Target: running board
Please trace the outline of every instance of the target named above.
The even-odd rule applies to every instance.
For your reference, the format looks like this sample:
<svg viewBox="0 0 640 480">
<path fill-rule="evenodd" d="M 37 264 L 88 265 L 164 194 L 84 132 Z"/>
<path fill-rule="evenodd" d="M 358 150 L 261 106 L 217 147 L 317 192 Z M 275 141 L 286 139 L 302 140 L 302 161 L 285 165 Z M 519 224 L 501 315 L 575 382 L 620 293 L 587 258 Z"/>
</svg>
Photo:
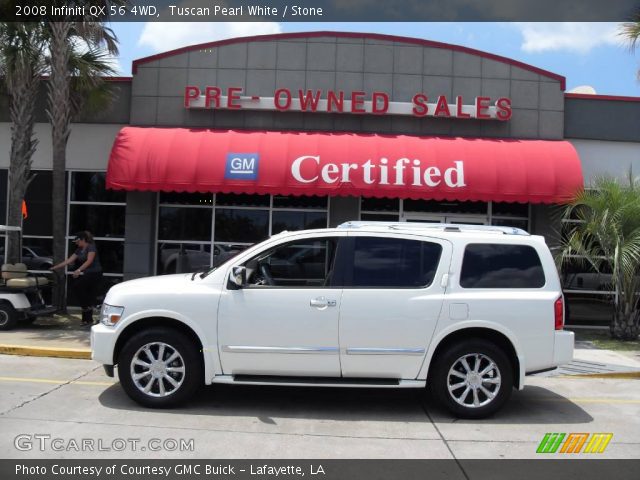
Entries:
<svg viewBox="0 0 640 480">
<path fill-rule="evenodd" d="M 255 385 L 303 386 L 312 387 L 341 387 L 364 388 L 422 388 L 426 386 L 426 381 L 414 380 L 390 379 L 362 378 L 328 377 L 273 376 L 251 375 L 218 375 L 213 378 L 212 383 Z"/>
</svg>

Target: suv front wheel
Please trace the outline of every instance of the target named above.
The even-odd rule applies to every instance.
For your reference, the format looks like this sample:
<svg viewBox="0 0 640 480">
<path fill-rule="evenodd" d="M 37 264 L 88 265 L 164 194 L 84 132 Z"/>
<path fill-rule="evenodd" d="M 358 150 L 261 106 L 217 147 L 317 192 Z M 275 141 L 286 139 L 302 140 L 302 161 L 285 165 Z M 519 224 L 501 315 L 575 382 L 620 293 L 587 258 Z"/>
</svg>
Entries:
<svg viewBox="0 0 640 480">
<path fill-rule="evenodd" d="M 146 407 L 161 408 L 176 405 L 189 399 L 202 384 L 203 375 L 202 364 L 197 347 L 187 336 L 177 330 L 162 328 L 154 328 L 137 333 L 127 341 L 118 358 L 118 373 L 120 381 L 125 391 L 133 400 Z"/>
<path fill-rule="evenodd" d="M 498 411 L 509 398 L 513 385 L 513 371 L 510 361 L 502 350 L 493 343 L 479 339 L 463 341 L 450 346 L 436 359 L 432 374 L 432 381 L 428 382 L 433 396 L 446 408 L 455 415 L 462 418 L 471 418 L 475 419 L 488 417 Z"/>
</svg>

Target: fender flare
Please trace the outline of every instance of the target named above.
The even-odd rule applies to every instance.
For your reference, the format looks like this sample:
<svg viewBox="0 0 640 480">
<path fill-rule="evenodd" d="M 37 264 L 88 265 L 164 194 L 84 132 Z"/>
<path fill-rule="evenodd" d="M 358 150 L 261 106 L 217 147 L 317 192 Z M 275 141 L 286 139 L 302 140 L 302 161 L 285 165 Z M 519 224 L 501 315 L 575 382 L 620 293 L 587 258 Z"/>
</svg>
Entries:
<svg viewBox="0 0 640 480">
<path fill-rule="evenodd" d="M 435 353 L 438 347 L 451 335 L 458 332 L 472 328 L 477 329 L 482 329 L 495 332 L 501 334 L 511 343 L 518 361 L 518 376 L 515 388 L 522 389 L 524 385 L 525 369 L 525 364 L 522 347 L 514 333 L 503 325 L 494 322 L 481 320 L 466 320 L 468 321 L 458 322 L 440 331 L 431 341 L 418 375 L 417 379 L 427 381 L 428 372 Z"/>
<path fill-rule="evenodd" d="M 221 371 L 217 349 L 217 342 L 212 343 L 208 341 L 205 333 L 199 325 L 187 317 L 177 312 L 169 310 L 146 310 L 139 311 L 127 317 L 117 325 L 117 333 L 114 345 L 114 358 L 115 356 L 115 346 L 129 327 L 134 326 L 137 322 L 152 318 L 163 318 L 181 323 L 192 331 L 200 341 L 202 348 L 202 354 L 204 365 L 204 380 L 206 385 L 211 384 L 216 373 Z"/>
</svg>

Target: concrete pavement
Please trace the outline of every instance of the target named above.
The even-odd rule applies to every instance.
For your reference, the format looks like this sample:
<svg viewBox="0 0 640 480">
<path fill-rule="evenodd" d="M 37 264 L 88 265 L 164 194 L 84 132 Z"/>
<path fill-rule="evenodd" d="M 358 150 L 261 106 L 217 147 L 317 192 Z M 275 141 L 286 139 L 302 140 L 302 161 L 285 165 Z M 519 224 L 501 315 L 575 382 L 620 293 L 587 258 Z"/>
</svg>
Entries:
<svg viewBox="0 0 640 480">
<path fill-rule="evenodd" d="M 514 392 L 506 407 L 492 418 L 476 421 L 455 419 L 435 405 L 419 390 L 333 389 L 218 385 L 204 388 L 194 400 L 179 409 L 159 410 L 141 408 L 129 399 L 115 380 L 104 376 L 99 365 L 89 361 L 0 355 L 0 426 L 0 451 L 3 457 L 24 459 L 63 458 L 185 458 L 321 458 L 427 458 L 486 459 L 541 458 L 535 451 L 547 432 L 610 432 L 613 437 L 605 452 L 596 458 L 619 459 L 640 458 L 640 382 L 614 379 L 528 377 L 524 391 Z M 68 447 L 72 441 L 79 442 L 84 439 L 101 443 L 105 449 L 88 451 Z M 194 448 L 171 451 L 173 440 L 184 440 Z M 131 441 L 121 452 L 114 448 L 120 439 L 136 440 L 135 450 Z M 159 439 L 162 450 L 153 452 L 149 449 L 151 439 Z M 22 449 L 15 447 L 18 435 L 25 441 Z M 571 458 L 595 458 L 581 452 Z M 45 436 L 44 447 L 34 435 Z M 564 458 L 560 453 L 543 458 Z"/>
</svg>

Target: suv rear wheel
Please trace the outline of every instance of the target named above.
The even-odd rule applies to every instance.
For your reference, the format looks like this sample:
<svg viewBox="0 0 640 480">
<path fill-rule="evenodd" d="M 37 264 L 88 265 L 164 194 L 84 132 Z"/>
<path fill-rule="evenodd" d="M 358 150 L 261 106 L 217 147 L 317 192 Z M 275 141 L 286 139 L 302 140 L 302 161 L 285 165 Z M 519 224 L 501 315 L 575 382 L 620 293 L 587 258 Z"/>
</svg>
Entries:
<svg viewBox="0 0 640 480">
<path fill-rule="evenodd" d="M 123 388 L 131 398 L 143 406 L 157 408 L 173 406 L 188 400 L 202 384 L 203 374 L 202 364 L 197 347 L 187 336 L 178 331 L 165 328 L 153 328 L 136 334 L 127 341 L 118 358 L 118 375 Z"/>
<path fill-rule="evenodd" d="M 432 373 L 430 388 L 433 395 L 442 405 L 455 415 L 462 418 L 484 418 L 490 416 L 500 409 L 510 396 L 513 385 L 513 371 L 510 361 L 503 351 L 493 343 L 479 339 L 475 339 L 455 344 L 446 349 L 436 360 Z"/>
</svg>

